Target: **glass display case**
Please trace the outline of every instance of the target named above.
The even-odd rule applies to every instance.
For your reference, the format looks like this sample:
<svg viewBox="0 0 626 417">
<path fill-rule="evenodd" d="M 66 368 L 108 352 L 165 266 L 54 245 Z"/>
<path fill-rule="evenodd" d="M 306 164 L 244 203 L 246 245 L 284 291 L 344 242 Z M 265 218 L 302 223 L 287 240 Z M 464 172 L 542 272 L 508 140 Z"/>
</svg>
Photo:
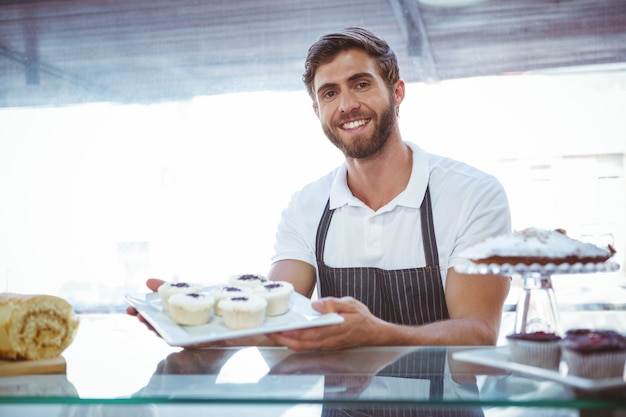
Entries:
<svg viewBox="0 0 626 417">
<path fill-rule="evenodd" d="M 580 382 L 557 372 L 552 374 L 515 367 L 508 359 L 506 346 L 486 347 L 376 347 L 327 352 L 298 352 L 276 347 L 227 347 L 204 349 L 184 349 L 171 347 L 130 316 L 108 314 L 81 316 L 80 330 L 75 341 L 56 362 L 57 367 L 43 367 L 15 370 L 16 363 L 3 362 L 0 369 L 0 415 L 47 415 L 80 416 L 137 415 L 147 416 L 188 415 L 319 416 L 446 415 L 467 416 L 514 415 L 568 416 L 597 415 L 621 416 L 626 406 L 626 379 Z"/>
</svg>

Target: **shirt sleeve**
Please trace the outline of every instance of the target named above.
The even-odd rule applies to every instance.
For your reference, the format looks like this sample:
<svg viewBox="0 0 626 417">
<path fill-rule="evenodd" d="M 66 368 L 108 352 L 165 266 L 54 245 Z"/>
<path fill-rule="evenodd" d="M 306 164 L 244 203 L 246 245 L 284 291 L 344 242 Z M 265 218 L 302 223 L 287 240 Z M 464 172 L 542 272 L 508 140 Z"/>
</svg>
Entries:
<svg viewBox="0 0 626 417">
<path fill-rule="evenodd" d="M 283 260 L 299 260 L 310 264 L 317 269 L 317 264 L 315 254 L 315 239 L 318 225 L 329 195 L 337 171 L 336 169 L 318 180 L 305 186 L 299 191 L 293 194 L 287 206 L 282 213 L 275 237 L 274 254 L 272 258 L 272 263 Z"/>
<path fill-rule="evenodd" d="M 295 193 L 292 197 L 287 207 L 283 210 L 279 224 L 277 228 L 275 239 L 274 252 L 272 259 L 272 263 L 283 260 L 299 260 L 310 264 L 317 268 L 316 264 L 314 248 L 311 242 L 306 239 L 307 234 L 299 217 L 298 203 L 299 197 L 299 193 Z"/>
<path fill-rule="evenodd" d="M 274 256 L 272 256 L 272 263 L 287 259 L 291 259 L 305 262 L 315 266 L 315 254 L 312 249 L 307 243 L 299 229 L 296 214 L 295 203 L 292 196 L 292 199 L 287 207 L 282 213 L 276 232 L 276 240 L 274 244 Z"/>
<path fill-rule="evenodd" d="M 449 259 L 449 266 L 454 267 L 468 261 L 458 255 L 487 237 L 510 233 L 512 229 L 510 209 L 506 192 L 498 180 L 492 176 L 488 176 L 482 180 L 476 183 L 466 201 L 469 206 L 462 212 L 467 213 L 466 219 L 460 219 L 461 223 L 456 241 Z"/>
</svg>

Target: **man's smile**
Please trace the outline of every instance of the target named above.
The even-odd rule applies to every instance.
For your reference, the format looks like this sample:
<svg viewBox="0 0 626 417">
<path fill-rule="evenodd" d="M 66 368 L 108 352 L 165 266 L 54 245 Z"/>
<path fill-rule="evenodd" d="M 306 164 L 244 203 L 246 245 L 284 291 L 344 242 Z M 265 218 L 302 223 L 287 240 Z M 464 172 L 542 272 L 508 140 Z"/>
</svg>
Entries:
<svg viewBox="0 0 626 417">
<path fill-rule="evenodd" d="M 368 123 L 371 119 L 367 118 L 365 119 L 361 119 L 349 121 L 341 124 L 339 126 L 341 129 L 346 130 L 356 129 Z"/>
</svg>

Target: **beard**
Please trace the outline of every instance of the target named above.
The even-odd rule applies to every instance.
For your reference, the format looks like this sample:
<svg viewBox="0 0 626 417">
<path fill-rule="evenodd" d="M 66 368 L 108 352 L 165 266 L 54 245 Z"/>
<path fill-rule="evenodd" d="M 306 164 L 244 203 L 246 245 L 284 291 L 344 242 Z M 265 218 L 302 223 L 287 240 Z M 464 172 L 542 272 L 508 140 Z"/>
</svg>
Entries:
<svg viewBox="0 0 626 417">
<path fill-rule="evenodd" d="M 322 123 L 322 128 L 325 134 L 332 143 L 340 150 L 341 150 L 346 158 L 361 159 L 367 159 L 377 154 L 384 146 L 387 142 L 396 124 L 396 110 L 392 99 L 390 99 L 389 106 L 381 113 L 375 130 L 371 136 L 364 135 L 358 135 L 352 138 L 350 142 L 343 141 L 339 136 L 335 134 L 327 124 Z"/>
</svg>

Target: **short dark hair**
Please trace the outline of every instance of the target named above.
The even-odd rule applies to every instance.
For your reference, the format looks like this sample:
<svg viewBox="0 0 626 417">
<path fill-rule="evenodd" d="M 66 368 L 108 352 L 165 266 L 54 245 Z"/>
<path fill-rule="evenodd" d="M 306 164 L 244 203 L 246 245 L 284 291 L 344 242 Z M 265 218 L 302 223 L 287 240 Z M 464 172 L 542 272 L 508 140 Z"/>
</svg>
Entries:
<svg viewBox="0 0 626 417">
<path fill-rule="evenodd" d="M 397 57 L 386 41 L 380 38 L 368 30 L 358 27 L 347 27 L 337 32 L 324 35 L 317 40 L 309 49 L 305 63 L 305 71 L 302 78 L 309 95 L 315 102 L 315 93 L 313 90 L 313 81 L 318 67 L 329 62 L 339 53 L 346 50 L 356 48 L 362 50 L 372 57 L 376 59 L 382 76 L 390 89 L 400 78 Z"/>
</svg>

